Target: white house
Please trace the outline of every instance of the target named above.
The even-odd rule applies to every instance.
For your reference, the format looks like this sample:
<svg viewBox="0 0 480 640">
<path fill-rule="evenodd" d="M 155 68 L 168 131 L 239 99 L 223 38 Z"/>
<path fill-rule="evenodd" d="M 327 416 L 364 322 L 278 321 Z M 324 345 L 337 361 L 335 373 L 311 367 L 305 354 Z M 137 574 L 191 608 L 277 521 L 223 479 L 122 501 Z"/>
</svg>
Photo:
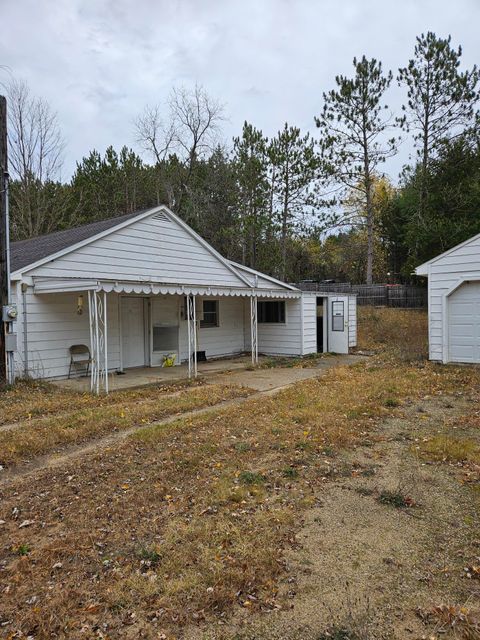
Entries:
<svg viewBox="0 0 480 640">
<path fill-rule="evenodd" d="M 416 270 L 417 275 L 428 277 L 429 348 L 429 359 L 443 362 L 480 363 L 480 234 L 477 235 L 419 266 Z"/>
<path fill-rule="evenodd" d="M 198 356 L 209 359 L 250 352 L 255 363 L 259 354 L 299 356 L 322 351 L 345 353 L 356 343 L 356 299 L 351 296 L 303 292 L 290 285 L 226 259 L 164 205 L 154 208 L 11 244 L 11 280 L 12 298 L 17 304 L 15 369 L 17 374 L 45 378 L 61 378 L 79 372 L 70 370 L 72 345 L 87 345 L 91 354 L 91 386 L 96 392 L 108 386 L 107 371 L 128 372 L 128 368 L 163 366 L 166 356 L 174 356 L 176 365 L 188 361 L 190 375 L 196 375 Z"/>
</svg>

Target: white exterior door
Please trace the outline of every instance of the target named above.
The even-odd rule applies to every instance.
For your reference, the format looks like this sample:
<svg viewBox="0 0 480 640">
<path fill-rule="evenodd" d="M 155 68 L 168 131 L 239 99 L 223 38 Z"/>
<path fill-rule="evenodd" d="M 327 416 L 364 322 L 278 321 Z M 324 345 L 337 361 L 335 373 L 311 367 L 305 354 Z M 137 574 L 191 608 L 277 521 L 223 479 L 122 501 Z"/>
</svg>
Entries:
<svg viewBox="0 0 480 640">
<path fill-rule="evenodd" d="M 349 347 L 349 334 L 348 330 L 349 322 L 349 301 L 348 296 L 337 296 L 328 298 L 328 351 L 334 353 L 339 353 L 341 354 L 348 353 Z"/>
<path fill-rule="evenodd" d="M 462 285 L 448 297 L 448 339 L 449 355 L 448 360 L 453 362 L 480 363 L 480 282 L 470 282 Z"/>
<path fill-rule="evenodd" d="M 122 340 L 122 356 L 124 368 L 145 366 L 145 331 L 144 308 L 144 302 L 143 298 L 125 297 L 121 299 L 121 318 Z"/>
</svg>

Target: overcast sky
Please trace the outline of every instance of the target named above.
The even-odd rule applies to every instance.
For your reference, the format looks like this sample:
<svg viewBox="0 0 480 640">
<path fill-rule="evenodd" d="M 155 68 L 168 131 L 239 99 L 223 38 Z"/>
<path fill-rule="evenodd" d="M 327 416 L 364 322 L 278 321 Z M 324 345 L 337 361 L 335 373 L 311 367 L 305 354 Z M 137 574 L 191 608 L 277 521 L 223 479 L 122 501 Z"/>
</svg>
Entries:
<svg viewBox="0 0 480 640">
<path fill-rule="evenodd" d="M 385 68 L 396 71 L 412 54 L 416 35 L 431 29 L 443 37 L 451 33 L 454 45 L 463 44 L 465 67 L 480 62 L 480 0 L 74 0 L 0 0 L 0 65 L 6 65 L 17 78 L 26 80 L 35 94 L 46 98 L 57 112 L 66 144 L 64 178 L 68 178 L 81 158 L 94 148 L 102 152 L 110 144 L 117 148 L 125 144 L 136 147 L 132 122 L 145 105 L 164 102 L 172 85 L 193 86 L 195 82 L 202 84 L 210 94 L 225 104 L 228 119 L 224 127 L 225 141 L 239 133 L 245 118 L 271 136 L 287 121 L 315 133 L 313 118 L 321 109 L 322 92 L 333 88 L 335 74 L 351 74 L 352 57 L 365 54 L 382 60 Z M 389 93 L 390 106 L 397 108 L 404 98 L 396 86 Z M 389 171 L 394 174 L 409 154 L 405 145 L 398 160 L 390 162 Z"/>
</svg>

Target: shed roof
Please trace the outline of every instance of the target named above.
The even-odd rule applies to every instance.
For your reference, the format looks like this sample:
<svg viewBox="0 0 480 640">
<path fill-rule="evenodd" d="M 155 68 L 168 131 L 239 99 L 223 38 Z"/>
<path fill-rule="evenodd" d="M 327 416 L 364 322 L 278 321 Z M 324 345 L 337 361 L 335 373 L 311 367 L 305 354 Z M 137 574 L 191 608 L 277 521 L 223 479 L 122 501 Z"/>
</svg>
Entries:
<svg viewBox="0 0 480 640">
<path fill-rule="evenodd" d="M 480 233 L 458 244 L 444 252 L 425 262 L 418 266 L 415 270 L 416 275 L 428 275 L 428 267 L 435 262 L 453 253 L 459 249 L 479 239 L 480 239 Z"/>
</svg>

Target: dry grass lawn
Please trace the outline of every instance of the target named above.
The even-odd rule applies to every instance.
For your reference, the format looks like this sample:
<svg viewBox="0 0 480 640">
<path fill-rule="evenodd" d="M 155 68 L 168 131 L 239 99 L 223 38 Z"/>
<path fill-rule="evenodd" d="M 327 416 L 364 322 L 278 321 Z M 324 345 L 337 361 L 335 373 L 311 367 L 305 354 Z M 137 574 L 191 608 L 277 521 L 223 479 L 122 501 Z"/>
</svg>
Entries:
<svg viewBox="0 0 480 640">
<path fill-rule="evenodd" d="M 33 415 L 30 397 L 26 398 L 31 387 L 37 392 L 36 385 L 20 385 L 20 390 L 15 389 L 13 400 L 9 398 L 6 403 L 10 417 L 17 415 L 17 423 L 7 428 L 0 427 L 0 464 L 10 466 L 39 455 L 56 451 L 61 447 L 84 442 L 89 439 L 154 421 L 174 415 L 214 405 L 229 399 L 248 396 L 250 391 L 245 388 L 219 384 L 215 385 L 183 385 L 158 388 L 154 387 L 133 391 L 115 392 L 107 396 L 94 399 L 91 394 L 75 394 L 58 390 L 58 397 L 51 387 L 46 387 L 46 399 L 42 399 Z M 29 410 L 27 420 L 21 420 L 20 409 L 23 397 Z M 52 407 L 57 407 L 57 413 Z"/>
<path fill-rule="evenodd" d="M 243 638 L 234 618 L 248 613 L 250 621 L 263 620 L 263 612 L 287 611 L 297 595 L 280 587 L 290 574 L 288 557 L 299 548 L 297 536 L 305 519 L 319 507 L 328 487 L 370 473 L 369 465 L 353 461 L 357 451 L 369 451 L 385 441 L 383 426 L 390 420 L 400 420 L 409 406 L 412 419 L 427 428 L 412 408 L 423 402 L 451 403 L 461 396 L 462 447 L 454 450 L 443 439 L 459 426 L 458 416 L 436 428 L 430 424 L 418 442 L 407 440 L 405 451 L 435 465 L 454 460 L 454 484 L 473 468 L 478 450 L 467 444 L 477 424 L 476 405 L 468 406 L 469 399 L 478 399 L 480 372 L 476 368 L 442 367 L 422 361 L 424 334 L 425 318 L 416 312 L 390 312 L 360 310 L 360 347 L 377 353 L 364 364 L 330 370 L 322 378 L 301 382 L 272 396 L 248 398 L 239 406 L 213 409 L 207 414 L 180 419 L 167 425 L 146 425 L 126 440 L 57 467 L 0 484 L 0 594 L 0 632 L 4 637 L 65 638 Z M 129 424 L 154 421 L 165 411 L 174 411 L 167 394 L 164 398 L 139 397 L 112 404 L 110 398 L 96 408 L 87 401 L 75 418 L 80 429 L 112 430 L 120 421 L 119 407 L 129 407 Z M 39 396 L 41 418 L 57 436 L 40 446 L 41 427 L 29 431 L 37 444 L 25 444 L 28 455 L 57 446 L 68 429 L 60 402 L 57 413 L 45 407 L 57 401 Z M 188 404 L 213 403 L 200 388 L 180 391 L 174 401 Z M 315 640 L 331 637 L 346 640 L 377 640 L 381 635 L 345 635 L 340 627 L 326 635 L 317 629 Z M 216 401 L 235 390 L 209 387 Z M 425 611 L 425 625 L 437 625 L 434 609 Z M 460 605 L 458 589 L 452 587 L 452 606 Z M 293 637 L 289 635 L 268 636 L 268 630 L 248 638 Z M 468 631 L 476 634 L 471 609 Z M 27 454 L 10 452 L 12 462 Z M 472 478 L 467 487 L 478 486 Z"/>
</svg>

